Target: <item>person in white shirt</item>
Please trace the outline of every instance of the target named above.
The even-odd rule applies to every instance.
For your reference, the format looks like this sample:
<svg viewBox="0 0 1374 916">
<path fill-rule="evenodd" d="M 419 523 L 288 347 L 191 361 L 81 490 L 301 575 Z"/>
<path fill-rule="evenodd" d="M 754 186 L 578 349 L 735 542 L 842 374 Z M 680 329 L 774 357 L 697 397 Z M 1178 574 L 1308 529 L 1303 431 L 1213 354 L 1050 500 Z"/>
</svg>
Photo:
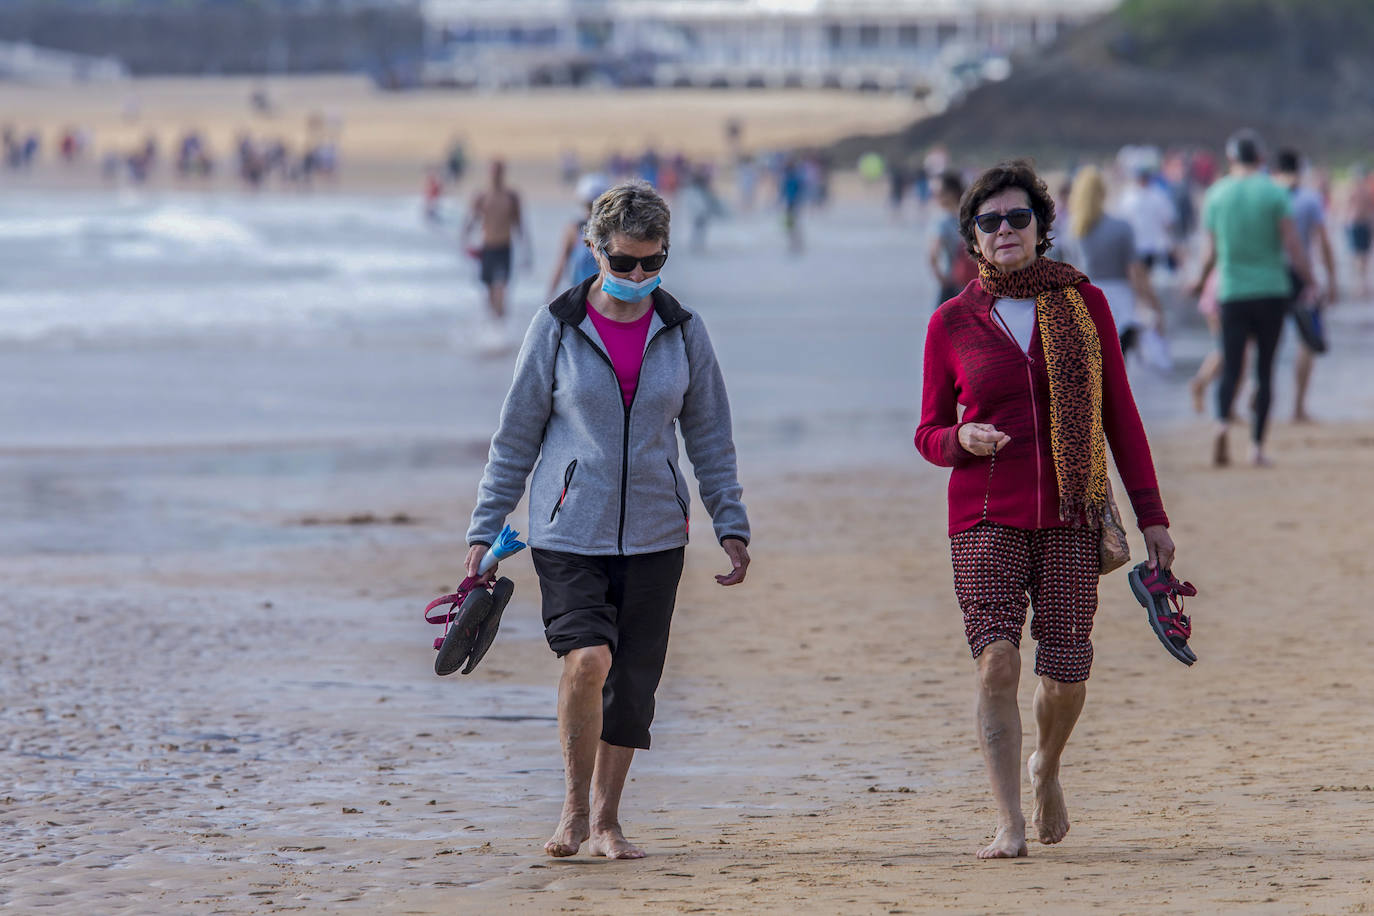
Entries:
<svg viewBox="0 0 1374 916">
<path fill-rule="evenodd" d="M 1130 224 L 1135 237 L 1138 255 L 1149 271 L 1159 264 L 1173 270 L 1174 265 L 1172 233 L 1177 222 L 1177 210 L 1167 191 L 1153 181 L 1153 172 L 1145 168 L 1138 168 L 1135 172 L 1134 180 L 1121 195 L 1117 207 L 1118 214 Z"/>
</svg>

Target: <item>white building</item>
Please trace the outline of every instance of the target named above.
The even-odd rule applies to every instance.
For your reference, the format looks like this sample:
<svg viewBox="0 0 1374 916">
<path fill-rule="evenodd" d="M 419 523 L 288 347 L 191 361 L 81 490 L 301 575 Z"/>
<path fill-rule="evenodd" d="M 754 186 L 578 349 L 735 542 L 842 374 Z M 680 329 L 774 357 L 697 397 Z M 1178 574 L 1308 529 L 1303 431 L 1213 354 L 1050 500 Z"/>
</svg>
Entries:
<svg viewBox="0 0 1374 916">
<path fill-rule="evenodd" d="M 492 85 L 597 81 L 636 84 L 707 86 L 823 86 L 944 91 L 990 61 L 1005 73 L 1005 56 L 1016 49 L 1050 41 L 1065 27 L 1110 10 L 1117 0 L 422 0 L 433 50 L 446 60 L 453 82 Z"/>
</svg>

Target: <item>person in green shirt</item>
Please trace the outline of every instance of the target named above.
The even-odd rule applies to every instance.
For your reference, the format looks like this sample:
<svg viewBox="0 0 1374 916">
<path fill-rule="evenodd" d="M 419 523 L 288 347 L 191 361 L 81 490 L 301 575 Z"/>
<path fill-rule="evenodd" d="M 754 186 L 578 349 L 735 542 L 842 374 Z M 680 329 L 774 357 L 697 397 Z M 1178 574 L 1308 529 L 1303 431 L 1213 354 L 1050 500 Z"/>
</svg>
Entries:
<svg viewBox="0 0 1374 916">
<path fill-rule="evenodd" d="M 1204 254 L 1201 279 L 1215 266 L 1218 270 L 1223 364 L 1216 400 L 1218 425 L 1213 444 L 1213 464 L 1220 467 L 1229 464 L 1227 421 L 1243 367 L 1246 345 L 1254 339 L 1256 349 L 1256 391 L 1253 408 L 1251 462 L 1260 467 L 1268 464 L 1263 447 L 1272 394 L 1273 361 L 1294 293 L 1288 270 L 1290 264 L 1302 282 L 1298 297 L 1305 305 L 1317 294 L 1308 259 L 1298 237 L 1288 193 L 1263 172 L 1263 144 L 1255 131 L 1241 130 L 1226 142 L 1230 173 L 1210 187 L 1203 202 Z M 1194 285 L 1200 295 L 1202 279 Z"/>
</svg>

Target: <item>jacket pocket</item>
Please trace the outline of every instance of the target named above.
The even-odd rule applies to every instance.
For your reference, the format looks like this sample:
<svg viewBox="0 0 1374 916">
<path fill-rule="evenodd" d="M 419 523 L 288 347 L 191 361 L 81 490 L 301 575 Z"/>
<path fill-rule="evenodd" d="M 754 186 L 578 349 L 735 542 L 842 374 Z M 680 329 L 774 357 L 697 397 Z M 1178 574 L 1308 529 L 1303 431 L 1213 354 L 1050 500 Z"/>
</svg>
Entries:
<svg viewBox="0 0 1374 916">
<path fill-rule="evenodd" d="M 566 498 L 577 467 L 578 459 L 573 459 L 566 467 L 563 480 L 563 486 L 561 494 L 550 515 L 549 522 L 552 523 L 563 505 Z"/>
<path fill-rule="evenodd" d="M 689 510 L 688 503 L 680 494 L 678 488 L 679 479 L 675 468 L 671 459 L 665 459 L 673 479 L 673 493 L 684 519 L 684 526 L 688 533 L 690 529 Z"/>
</svg>

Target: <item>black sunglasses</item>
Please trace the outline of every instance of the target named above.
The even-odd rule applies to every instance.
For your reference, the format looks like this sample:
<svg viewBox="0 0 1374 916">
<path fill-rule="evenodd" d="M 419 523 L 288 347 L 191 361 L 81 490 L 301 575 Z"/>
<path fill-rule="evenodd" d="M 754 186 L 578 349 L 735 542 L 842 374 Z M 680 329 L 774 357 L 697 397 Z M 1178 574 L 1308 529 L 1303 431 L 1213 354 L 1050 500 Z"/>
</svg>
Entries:
<svg viewBox="0 0 1374 916">
<path fill-rule="evenodd" d="M 986 234 L 992 234 L 997 231 L 1004 219 L 1014 229 L 1018 230 L 1026 228 L 1031 222 L 1034 216 L 1033 210 L 1029 208 L 1016 208 L 1008 211 L 1004 214 L 992 212 L 980 214 L 973 218 L 979 230 Z"/>
<path fill-rule="evenodd" d="M 638 264 L 647 274 L 660 270 L 666 262 L 668 255 L 666 251 L 645 257 L 639 258 L 623 254 L 611 254 L 604 246 L 601 250 L 606 257 L 608 265 L 613 272 L 620 273 L 631 273 Z"/>
</svg>

